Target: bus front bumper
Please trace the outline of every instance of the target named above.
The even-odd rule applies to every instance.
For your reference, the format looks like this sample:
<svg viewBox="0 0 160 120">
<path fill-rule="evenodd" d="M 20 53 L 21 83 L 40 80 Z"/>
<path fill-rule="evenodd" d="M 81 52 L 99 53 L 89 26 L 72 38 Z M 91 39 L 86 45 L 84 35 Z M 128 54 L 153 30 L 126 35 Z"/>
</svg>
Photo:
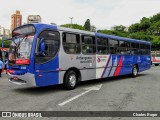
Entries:
<svg viewBox="0 0 160 120">
<path fill-rule="evenodd" d="M 28 73 L 27 73 L 23 75 L 13 75 L 9 74 L 10 76 L 9 81 L 12 83 L 20 85 L 24 85 L 29 87 L 33 87 L 36 86 L 35 78 L 34 74 Z"/>
</svg>

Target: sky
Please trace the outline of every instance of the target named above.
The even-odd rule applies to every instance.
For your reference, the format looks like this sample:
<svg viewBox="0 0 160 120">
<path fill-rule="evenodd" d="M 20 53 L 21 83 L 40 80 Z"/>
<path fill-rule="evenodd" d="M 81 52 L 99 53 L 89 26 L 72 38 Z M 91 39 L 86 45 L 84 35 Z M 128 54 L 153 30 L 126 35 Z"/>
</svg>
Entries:
<svg viewBox="0 0 160 120">
<path fill-rule="evenodd" d="M 79 24 L 83 25 L 86 20 L 86 19 L 90 19 L 92 25 L 94 25 L 99 29 L 109 29 L 115 25 L 123 25 L 128 26 L 134 23 L 139 22 L 142 18 L 143 17 L 150 17 L 160 12 L 160 0 L 0 0 L 0 25 L 3 27 L 10 29 L 11 21 L 11 15 L 15 13 L 16 10 L 20 10 L 22 15 L 23 15 L 23 19 L 22 23 L 26 23 L 27 21 L 27 16 L 30 15 L 40 15 L 42 18 L 42 22 L 47 24 L 51 23 L 55 23 L 58 25 L 70 23 L 71 21 L 69 17 L 74 17 L 73 19 L 73 23 L 75 24 Z"/>
</svg>

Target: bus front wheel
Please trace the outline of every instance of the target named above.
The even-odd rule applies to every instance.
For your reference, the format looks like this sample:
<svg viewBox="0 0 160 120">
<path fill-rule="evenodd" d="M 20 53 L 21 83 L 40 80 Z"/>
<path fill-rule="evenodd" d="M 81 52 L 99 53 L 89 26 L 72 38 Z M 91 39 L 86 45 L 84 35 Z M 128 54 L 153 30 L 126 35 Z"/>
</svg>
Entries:
<svg viewBox="0 0 160 120">
<path fill-rule="evenodd" d="M 155 66 L 159 66 L 159 64 L 155 64 Z"/>
<path fill-rule="evenodd" d="M 138 69 L 136 65 L 135 64 L 132 70 L 132 76 L 135 77 L 138 75 Z"/>
<path fill-rule="evenodd" d="M 76 73 L 72 70 L 71 70 L 67 72 L 64 79 L 64 83 L 62 84 L 64 84 L 64 88 L 70 90 L 74 89 L 77 85 L 77 83 L 78 79 L 76 78 L 78 78 Z"/>
</svg>

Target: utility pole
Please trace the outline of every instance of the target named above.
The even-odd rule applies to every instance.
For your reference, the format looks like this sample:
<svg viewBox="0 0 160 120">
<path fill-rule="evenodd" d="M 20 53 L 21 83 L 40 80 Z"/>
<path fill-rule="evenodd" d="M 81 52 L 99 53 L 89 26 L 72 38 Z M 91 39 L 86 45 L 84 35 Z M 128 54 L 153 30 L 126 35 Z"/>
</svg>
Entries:
<svg viewBox="0 0 160 120">
<path fill-rule="evenodd" d="M 73 23 L 72 22 L 74 21 L 72 21 L 74 17 L 69 17 L 71 20 L 71 28 Z"/>
</svg>

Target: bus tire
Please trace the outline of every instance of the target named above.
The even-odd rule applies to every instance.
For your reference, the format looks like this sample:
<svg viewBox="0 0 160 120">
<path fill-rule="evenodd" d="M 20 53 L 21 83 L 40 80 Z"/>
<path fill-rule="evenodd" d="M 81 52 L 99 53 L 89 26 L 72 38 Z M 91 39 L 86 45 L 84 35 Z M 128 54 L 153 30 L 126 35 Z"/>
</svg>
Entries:
<svg viewBox="0 0 160 120">
<path fill-rule="evenodd" d="M 159 64 L 155 64 L 155 66 L 159 66 Z"/>
<path fill-rule="evenodd" d="M 72 90 L 76 88 L 78 80 L 77 74 L 72 70 L 71 70 L 67 72 L 64 79 L 64 83 L 63 84 L 65 89 L 70 90 Z"/>
<path fill-rule="evenodd" d="M 135 64 L 132 69 L 132 76 L 135 77 L 138 75 L 138 68 Z"/>
</svg>

